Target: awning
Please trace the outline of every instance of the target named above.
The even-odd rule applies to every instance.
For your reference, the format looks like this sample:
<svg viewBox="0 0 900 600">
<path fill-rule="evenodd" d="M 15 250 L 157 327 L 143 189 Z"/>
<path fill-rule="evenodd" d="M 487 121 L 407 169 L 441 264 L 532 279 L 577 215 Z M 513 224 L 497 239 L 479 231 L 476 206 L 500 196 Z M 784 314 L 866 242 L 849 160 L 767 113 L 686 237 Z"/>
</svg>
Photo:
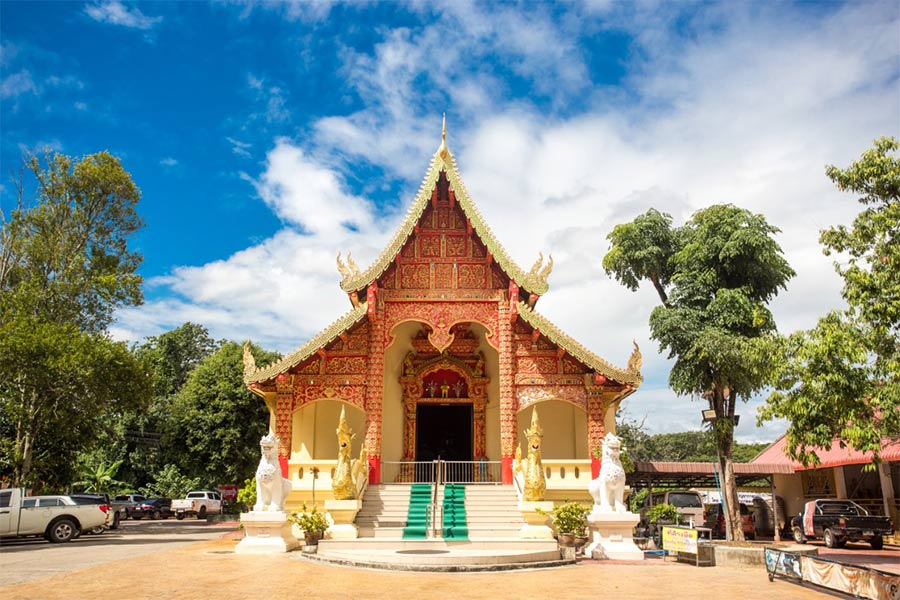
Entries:
<svg viewBox="0 0 900 600">
<path fill-rule="evenodd" d="M 666 462 L 636 461 L 634 472 L 627 474 L 628 483 L 634 488 L 661 485 L 685 487 L 717 487 L 717 477 L 721 479 L 718 463 L 708 462 Z M 752 482 L 764 480 L 773 474 L 793 474 L 793 467 L 785 464 L 758 463 L 733 463 L 737 485 L 746 485 Z"/>
<path fill-rule="evenodd" d="M 790 459 L 785 453 L 786 439 L 784 434 L 765 450 L 758 455 L 750 464 L 762 463 L 787 465 L 796 471 L 820 468 L 826 468 L 857 464 L 868 464 L 872 462 L 874 455 L 870 452 L 863 452 L 847 447 L 841 447 L 839 440 L 834 440 L 830 448 L 816 450 L 816 454 L 819 458 L 821 464 L 807 467 L 797 461 Z M 880 452 L 881 460 L 886 462 L 900 461 L 900 440 L 893 440 L 889 438 L 883 438 Z"/>
</svg>

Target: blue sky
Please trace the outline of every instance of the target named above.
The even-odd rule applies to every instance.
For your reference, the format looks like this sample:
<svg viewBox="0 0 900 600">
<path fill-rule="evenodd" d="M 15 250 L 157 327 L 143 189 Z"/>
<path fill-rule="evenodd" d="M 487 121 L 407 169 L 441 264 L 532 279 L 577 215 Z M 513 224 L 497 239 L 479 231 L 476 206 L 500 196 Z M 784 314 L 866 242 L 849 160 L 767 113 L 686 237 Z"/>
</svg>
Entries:
<svg viewBox="0 0 900 600">
<path fill-rule="evenodd" d="M 818 316 L 840 305 L 840 282 L 817 242 L 819 229 L 851 220 L 858 206 L 826 181 L 825 164 L 847 165 L 878 136 L 900 134 L 900 8 L 896 2 L 621 2 L 586 0 L 563 3 L 393 2 L 174 2 L 95 2 L 0 2 L 0 172 L 14 172 L 23 153 L 47 147 L 75 156 L 106 149 L 120 157 L 143 193 L 140 211 L 146 223 L 134 244 L 144 255 L 145 305 L 121 311 L 113 335 L 134 341 L 192 320 L 206 325 L 217 338 L 252 339 L 272 349 L 290 351 L 349 308 L 339 289 L 334 254 L 351 250 L 361 266 L 376 256 L 409 204 L 440 138 L 441 113 L 447 112 L 449 139 L 468 189 L 497 236 L 520 265 L 530 265 L 540 251 L 553 253 L 556 266 L 540 310 L 602 357 L 624 366 L 635 338 L 643 349 L 645 382 L 626 409 L 655 432 L 697 428 L 701 404 L 667 390 L 668 362 L 650 338 L 646 320 L 657 298 L 649 287 L 632 293 L 607 278 L 599 266 L 611 228 L 652 207 L 669 212 L 679 225 L 699 208 L 726 201 L 757 211 L 782 230 L 779 241 L 798 275 L 772 305 L 781 331 L 810 327 Z M 784 425 L 754 426 L 755 399 L 744 408 L 739 440 L 772 440 Z M 4 211 L 13 200 L 8 178 L 0 191 Z"/>
</svg>

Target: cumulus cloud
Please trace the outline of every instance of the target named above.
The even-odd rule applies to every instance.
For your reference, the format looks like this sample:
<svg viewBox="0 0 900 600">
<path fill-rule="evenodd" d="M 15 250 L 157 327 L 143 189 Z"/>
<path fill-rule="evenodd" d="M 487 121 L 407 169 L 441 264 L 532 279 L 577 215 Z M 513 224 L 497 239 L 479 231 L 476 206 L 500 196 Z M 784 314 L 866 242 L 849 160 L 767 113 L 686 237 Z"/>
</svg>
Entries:
<svg viewBox="0 0 900 600">
<path fill-rule="evenodd" d="M 131 28 L 143 30 L 149 30 L 162 21 L 163 17 L 152 17 L 145 15 L 136 7 L 128 7 L 118 0 L 112 0 L 88 5 L 85 8 L 85 13 L 96 21 Z"/>
<path fill-rule="evenodd" d="M 190 319 L 208 324 L 215 336 L 251 337 L 281 351 L 291 350 L 350 307 L 339 288 L 333 255 L 351 249 L 363 268 L 387 242 L 400 216 L 379 213 L 343 177 L 345 161 L 362 159 L 415 188 L 439 142 L 439 114 L 447 104 L 468 117 L 450 121 L 449 141 L 469 191 L 495 233 L 519 265 L 529 266 L 541 251 L 554 253 L 551 289 L 537 309 L 613 364 L 625 365 L 634 338 L 643 348 L 645 383 L 629 402 L 628 411 L 655 432 L 698 428 L 701 402 L 675 396 L 666 385 L 670 364 L 650 338 L 647 319 L 658 298 L 648 287 L 633 293 L 605 276 L 600 265 L 612 227 L 654 207 L 669 213 L 681 225 L 696 209 L 727 201 L 760 213 L 783 231 L 777 238 L 797 276 L 771 306 L 782 331 L 811 327 L 819 315 L 840 304 L 840 281 L 818 244 L 819 229 L 850 221 L 859 208 L 853 199 L 835 190 L 824 174 L 824 164 L 848 164 L 879 135 L 896 133 L 898 121 L 897 10 L 886 4 L 855 4 L 803 17 L 740 5 L 711 10 L 706 22 L 695 18 L 682 33 L 650 11 L 616 3 L 586 2 L 583 8 L 602 15 L 601 27 L 631 32 L 635 44 L 625 81 L 616 94 L 586 90 L 586 64 L 570 19 L 557 22 L 538 11 L 523 17 L 456 3 L 413 6 L 434 19 L 420 29 L 389 29 L 370 52 L 348 50 L 345 68 L 349 82 L 367 101 L 359 111 L 316 120 L 311 141 L 275 140 L 259 175 L 244 175 L 257 194 L 285 224 L 284 230 L 262 243 L 212 264 L 180 268 L 153 282 L 178 296 L 121 314 L 121 335 L 154 333 Z M 475 66 L 487 55 L 501 57 L 532 92 L 566 101 L 588 93 L 587 107 L 575 114 L 545 110 L 521 96 L 510 102 L 499 74 Z M 783 424 L 754 428 L 756 399 L 741 408 L 740 440 L 773 439 Z M 271 89 L 262 79 L 249 80 L 251 89 Z M 229 137 L 236 155 L 248 149 Z M 413 197 L 409 190 L 400 201 L 405 208 Z M 629 11 L 634 23 L 624 21 L 622 11 Z"/>
</svg>

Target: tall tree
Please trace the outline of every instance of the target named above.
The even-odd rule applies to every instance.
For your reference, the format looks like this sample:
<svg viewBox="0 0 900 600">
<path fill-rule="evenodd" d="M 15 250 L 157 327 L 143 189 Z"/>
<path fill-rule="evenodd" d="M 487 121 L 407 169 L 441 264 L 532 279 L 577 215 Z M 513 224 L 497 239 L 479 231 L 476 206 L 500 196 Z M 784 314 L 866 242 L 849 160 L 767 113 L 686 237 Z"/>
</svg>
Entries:
<svg viewBox="0 0 900 600">
<path fill-rule="evenodd" d="M 840 190 L 858 194 L 858 202 L 864 206 L 849 229 L 843 225 L 824 230 L 819 237 L 826 255 L 837 255 L 836 270 L 844 278 L 843 296 L 848 306 L 846 310 L 832 312 L 820 319 L 815 329 L 796 333 L 786 338 L 773 338 L 774 391 L 760 413 L 760 419 L 785 418 L 791 421 L 786 436 L 789 455 L 808 465 L 818 464 L 815 448 L 829 448 L 835 439 L 862 451 L 872 451 L 877 459 L 883 437 L 900 438 L 900 162 L 897 139 L 881 138 L 845 170 L 830 165 L 825 172 Z"/>
<path fill-rule="evenodd" d="M 716 205 L 699 211 L 682 227 L 673 229 L 671 216 L 652 209 L 632 222 L 616 226 L 608 237 L 612 247 L 602 260 L 606 272 L 631 289 L 636 290 L 643 279 L 651 282 L 662 303 L 650 315 L 651 335 L 675 360 L 668 382 L 676 393 L 703 397 L 715 412 L 714 434 L 727 507 L 726 524 L 729 539 L 743 539 L 733 465 L 735 407 L 739 398 L 746 400 L 766 383 L 765 363 L 760 347 L 760 337 L 776 330 L 774 320 L 766 305 L 794 274 L 773 237 L 778 231 L 761 216 L 731 205 Z"/>
<path fill-rule="evenodd" d="M 258 457 L 259 438 L 266 433 L 268 425 L 268 411 L 263 400 L 249 392 L 243 381 L 243 349 L 239 343 L 225 342 L 193 370 L 175 398 L 172 410 L 173 423 L 164 437 L 164 443 L 176 450 L 183 459 L 178 463 L 189 477 L 197 477 L 208 483 L 238 483 L 253 473 Z M 258 363 L 265 364 L 280 358 L 278 354 L 254 347 L 250 347 Z"/>
<path fill-rule="evenodd" d="M 60 154 L 26 160 L 17 186 L 16 206 L 8 213 L 0 211 L 2 223 L 0 262 L 0 406 L 2 434 L 3 468 L 11 473 L 14 485 L 32 485 L 41 481 L 63 484 L 74 474 L 71 467 L 62 472 L 51 458 L 73 465 L 73 452 L 92 443 L 103 412 L 142 404 L 149 398 L 151 379 L 142 362 L 124 344 L 111 341 L 105 333 L 116 308 L 142 302 L 141 279 L 136 272 L 141 256 L 128 250 L 127 241 L 142 225 L 135 209 L 141 194 L 117 158 L 103 151 L 77 160 Z"/>
</svg>

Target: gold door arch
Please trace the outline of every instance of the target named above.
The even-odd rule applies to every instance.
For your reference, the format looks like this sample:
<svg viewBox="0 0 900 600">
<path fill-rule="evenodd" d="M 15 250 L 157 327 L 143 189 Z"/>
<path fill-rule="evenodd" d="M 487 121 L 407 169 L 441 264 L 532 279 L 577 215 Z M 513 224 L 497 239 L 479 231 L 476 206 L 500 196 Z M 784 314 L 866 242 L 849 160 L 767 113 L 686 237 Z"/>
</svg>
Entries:
<svg viewBox="0 0 900 600">
<path fill-rule="evenodd" d="M 450 355 L 442 355 L 415 367 L 409 353 L 404 361 L 404 368 L 400 381 L 403 392 L 404 416 L 404 460 L 411 461 L 415 460 L 416 443 L 416 417 L 418 404 L 473 404 L 473 443 L 472 454 L 475 461 L 485 457 L 486 452 L 485 429 L 485 409 L 488 401 L 487 390 L 489 379 L 479 367 L 472 369 L 462 360 Z M 448 370 L 457 374 L 465 381 L 466 397 L 451 397 L 447 394 L 436 396 L 425 396 L 424 379 L 429 375 L 441 370 Z"/>
</svg>

